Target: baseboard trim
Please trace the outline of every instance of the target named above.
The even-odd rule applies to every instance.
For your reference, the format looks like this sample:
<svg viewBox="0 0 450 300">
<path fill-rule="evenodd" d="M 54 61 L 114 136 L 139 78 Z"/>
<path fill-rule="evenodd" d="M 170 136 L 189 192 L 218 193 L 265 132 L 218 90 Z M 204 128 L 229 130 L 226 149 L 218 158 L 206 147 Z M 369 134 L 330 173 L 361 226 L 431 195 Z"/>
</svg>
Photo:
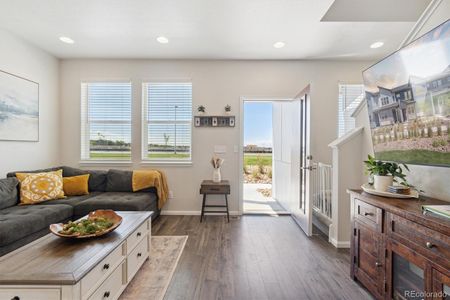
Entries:
<svg viewBox="0 0 450 300">
<path fill-rule="evenodd" d="M 169 216 L 174 215 L 179 215 L 184 216 L 182 215 L 189 216 L 200 216 L 201 212 L 202 211 L 180 211 L 166 210 L 162 210 L 161 213 L 161 215 L 165 215 Z M 233 216 L 235 216 L 242 215 L 238 212 L 240 211 L 229 211 L 229 214 Z M 220 216 L 222 215 L 220 214 L 212 214 L 215 215 Z M 221 214 L 225 216 L 225 213 Z M 210 216 L 210 214 L 206 214 L 206 215 Z"/>
<path fill-rule="evenodd" d="M 337 240 L 333 238 L 329 238 L 329 242 L 335 247 L 338 248 L 350 248 L 350 241 L 337 241 Z"/>
</svg>

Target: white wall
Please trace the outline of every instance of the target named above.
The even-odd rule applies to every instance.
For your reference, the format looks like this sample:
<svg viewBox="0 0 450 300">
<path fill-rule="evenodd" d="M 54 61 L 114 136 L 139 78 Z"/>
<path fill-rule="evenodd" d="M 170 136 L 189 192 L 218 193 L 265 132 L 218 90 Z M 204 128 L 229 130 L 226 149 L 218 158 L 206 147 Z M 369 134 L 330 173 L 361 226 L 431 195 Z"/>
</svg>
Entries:
<svg viewBox="0 0 450 300">
<path fill-rule="evenodd" d="M 39 83 L 39 106 L 40 112 L 39 135 L 39 142 L 0 141 L 0 178 L 5 176 L 7 172 L 15 170 L 33 169 L 57 165 L 59 162 L 59 117 L 58 94 L 59 77 L 58 76 L 58 60 L 52 56 L 17 37 L 5 31 L 0 29 L 0 70 L 8 72 L 31 80 Z"/>
<path fill-rule="evenodd" d="M 208 179 L 213 175 L 209 162 L 215 145 L 227 145 L 227 152 L 224 156 L 226 160 L 223 169 L 222 178 L 231 180 L 232 190 L 230 201 L 232 211 L 238 211 L 238 177 L 239 173 L 238 154 L 233 152 L 234 145 L 239 145 L 239 105 L 241 96 L 285 98 L 293 97 L 308 84 L 311 83 L 312 139 L 312 152 L 316 160 L 331 163 L 331 152 L 326 145 L 337 137 L 337 132 L 338 82 L 361 82 L 361 71 L 371 64 L 371 62 L 298 61 L 234 61 L 144 60 L 62 60 L 60 66 L 61 112 L 61 155 L 62 163 L 77 167 L 80 157 L 80 81 L 87 80 L 130 79 L 133 83 L 134 106 L 133 113 L 135 120 L 133 124 L 133 168 L 139 168 L 140 143 L 140 108 L 141 94 L 140 85 L 143 79 L 191 79 L 193 84 L 193 109 L 202 104 L 206 106 L 208 113 L 220 114 L 226 104 L 230 104 L 237 119 L 235 128 L 193 128 L 193 165 L 189 167 L 159 167 L 168 173 L 170 187 L 174 193 L 174 198 L 168 201 L 166 209 L 172 211 L 197 212 L 200 208 L 199 185 L 202 179 Z"/>
</svg>

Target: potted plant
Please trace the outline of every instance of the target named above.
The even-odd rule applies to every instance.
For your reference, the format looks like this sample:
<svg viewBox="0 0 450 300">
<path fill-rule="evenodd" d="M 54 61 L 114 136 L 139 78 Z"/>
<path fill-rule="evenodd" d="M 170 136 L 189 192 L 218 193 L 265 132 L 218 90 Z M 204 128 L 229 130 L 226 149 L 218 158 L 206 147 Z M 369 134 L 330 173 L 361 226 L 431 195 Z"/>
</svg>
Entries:
<svg viewBox="0 0 450 300">
<path fill-rule="evenodd" d="M 226 105 L 225 108 L 225 112 L 226 114 L 230 114 L 231 112 L 231 106 L 230 105 Z"/>
<path fill-rule="evenodd" d="M 206 110 L 205 106 L 201 105 L 199 106 L 198 106 L 197 110 L 200 115 L 201 115 L 205 114 Z"/>
<path fill-rule="evenodd" d="M 367 171 L 369 175 L 373 175 L 374 182 L 374 186 L 375 190 L 382 191 L 387 191 L 389 186 L 393 185 L 393 182 L 396 182 L 406 186 L 410 186 L 406 180 L 406 176 L 403 172 L 403 168 L 409 171 L 408 165 L 402 164 L 398 164 L 394 162 L 384 162 L 379 160 L 375 160 L 375 158 L 368 154 L 368 160 L 364 161 Z"/>
</svg>

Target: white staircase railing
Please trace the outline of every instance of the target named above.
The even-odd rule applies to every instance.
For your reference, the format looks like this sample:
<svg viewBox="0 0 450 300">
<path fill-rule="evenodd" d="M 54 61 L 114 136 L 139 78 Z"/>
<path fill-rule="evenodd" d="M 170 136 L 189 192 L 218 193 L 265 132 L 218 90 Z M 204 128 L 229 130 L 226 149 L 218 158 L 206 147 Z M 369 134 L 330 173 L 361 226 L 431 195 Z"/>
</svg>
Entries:
<svg viewBox="0 0 450 300">
<path fill-rule="evenodd" d="M 327 164 L 321 163 L 320 162 L 315 164 L 315 168 L 312 173 L 312 191 L 313 209 L 315 213 L 326 219 L 331 223 L 332 217 L 332 166 Z"/>
</svg>

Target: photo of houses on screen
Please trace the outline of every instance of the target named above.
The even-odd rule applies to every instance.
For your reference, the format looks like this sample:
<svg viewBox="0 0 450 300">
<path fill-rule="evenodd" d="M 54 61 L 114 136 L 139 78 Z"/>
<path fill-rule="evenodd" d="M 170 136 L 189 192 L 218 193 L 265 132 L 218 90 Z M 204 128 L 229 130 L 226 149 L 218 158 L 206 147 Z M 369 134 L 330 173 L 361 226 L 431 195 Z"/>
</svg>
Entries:
<svg viewBox="0 0 450 300">
<path fill-rule="evenodd" d="M 450 167 L 450 37 L 450 21 L 448 21 L 426 35 L 366 70 L 363 74 L 365 87 L 365 93 L 375 155 L 376 159 L 417 164 L 437 165 Z"/>
</svg>

